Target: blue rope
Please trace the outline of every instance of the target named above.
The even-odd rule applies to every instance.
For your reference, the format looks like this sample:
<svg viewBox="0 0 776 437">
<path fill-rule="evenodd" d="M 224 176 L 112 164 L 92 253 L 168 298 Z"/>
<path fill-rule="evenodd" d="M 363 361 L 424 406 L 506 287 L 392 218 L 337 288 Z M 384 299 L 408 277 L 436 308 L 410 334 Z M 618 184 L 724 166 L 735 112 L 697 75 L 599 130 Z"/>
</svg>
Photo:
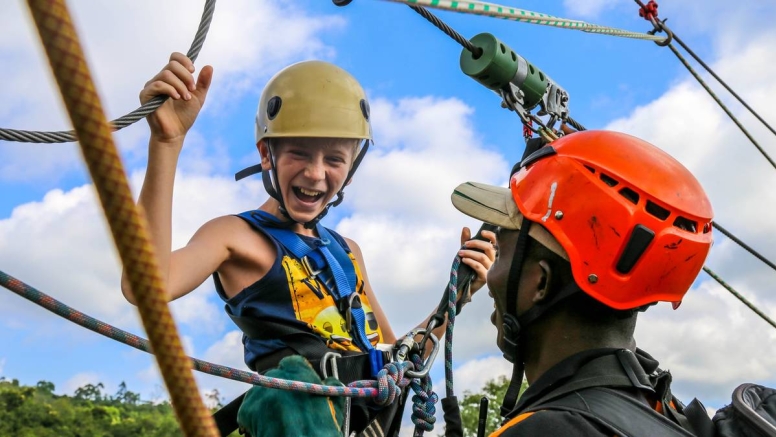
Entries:
<svg viewBox="0 0 776 437">
<path fill-rule="evenodd" d="M 438 395 L 433 391 L 433 387 L 430 376 L 427 375 L 421 379 L 416 378 L 411 381 L 410 386 L 415 393 L 412 398 L 413 403 L 411 420 L 415 426 L 414 436 L 422 436 L 424 432 L 429 432 L 433 430 L 436 419 L 435 414 L 436 412 L 435 405 L 438 401 Z M 416 354 L 411 357 L 415 365 L 416 369 L 421 369 L 423 364 L 419 355 Z"/>
<path fill-rule="evenodd" d="M 456 304 L 458 292 L 458 269 L 461 262 L 461 256 L 456 256 L 453 263 L 450 275 L 449 290 L 448 323 L 446 327 L 445 340 L 445 362 L 446 394 L 448 398 L 454 396 L 453 369 L 453 331 L 456 314 Z"/>
</svg>

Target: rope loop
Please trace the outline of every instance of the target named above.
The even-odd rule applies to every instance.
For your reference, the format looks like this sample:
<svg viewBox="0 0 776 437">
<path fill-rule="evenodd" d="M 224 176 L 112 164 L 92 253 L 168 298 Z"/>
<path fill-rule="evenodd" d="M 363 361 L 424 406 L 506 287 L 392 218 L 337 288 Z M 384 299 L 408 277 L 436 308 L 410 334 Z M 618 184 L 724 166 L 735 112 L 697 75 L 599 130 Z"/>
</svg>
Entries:
<svg viewBox="0 0 776 437">
<path fill-rule="evenodd" d="M 654 40 L 655 44 L 662 47 L 668 46 L 673 41 L 673 34 L 669 28 L 664 24 L 667 19 L 659 20 L 658 17 L 658 3 L 654 0 L 650 0 L 646 5 L 640 0 L 634 0 L 639 6 L 639 16 L 652 23 L 654 29 L 646 33 L 652 35 L 661 32 L 666 32 L 666 38 L 661 41 Z"/>
<path fill-rule="evenodd" d="M 647 33 L 654 34 L 658 32 L 666 32 L 666 38 L 662 41 L 654 41 L 656 45 L 663 47 L 670 45 L 673 40 L 673 32 L 664 24 L 667 19 L 659 20 L 655 19 L 657 18 L 653 18 L 649 21 L 651 21 L 655 29 Z"/>
<path fill-rule="evenodd" d="M 384 368 L 379 371 L 376 378 L 378 389 L 377 395 L 374 399 L 374 403 L 380 406 L 388 405 L 401 396 L 402 388 L 406 386 L 410 381 L 404 375 L 406 370 L 413 364 L 405 361 L 406 362 L 395 362 L 387 364 Z"/>
<path fill-rule="evenodd" d="M 430 377 L 427 376 L 422 379 L 413 379 L 410 385 L 412 389 L 415 393 L 412 398 L 413 403 L 411 419 L 416 428 L 416 436 L 419 432 L 429 432 L 433 430 L 436 419 L 435 415 L 436 411 L 435 405 L 438 401 L 438 395 L 434 392 Z M 414 355 L 412 358 L 416 365 L 421 365 L 421 359 L 419 355 Z"/>
</svg>

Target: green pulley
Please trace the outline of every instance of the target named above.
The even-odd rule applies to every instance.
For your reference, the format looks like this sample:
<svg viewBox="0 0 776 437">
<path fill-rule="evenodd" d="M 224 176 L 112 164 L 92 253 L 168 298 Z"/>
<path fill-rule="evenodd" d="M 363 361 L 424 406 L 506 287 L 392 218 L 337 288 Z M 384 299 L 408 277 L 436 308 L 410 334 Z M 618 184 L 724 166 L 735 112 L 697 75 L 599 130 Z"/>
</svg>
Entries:
<svg viewBox="0 0 776 437">
<path fill-rule="evenodd" d="M 522 91 L 523 95 L 523 107 L 527 109 L 533 108 L 542 100 L 550 80 L 541 70 L 516 53 L 508 46 L 493 35 L 488 33 L 482 33 L 475 36 L 470 40 L 472 44 L 483 51 L 477 58 L 469 51 L 464 49 L 460 56 L 460 65 L 463 72 L 488 88 L 496 91 L 508 88 L 510 83 Z"/>
</svg>

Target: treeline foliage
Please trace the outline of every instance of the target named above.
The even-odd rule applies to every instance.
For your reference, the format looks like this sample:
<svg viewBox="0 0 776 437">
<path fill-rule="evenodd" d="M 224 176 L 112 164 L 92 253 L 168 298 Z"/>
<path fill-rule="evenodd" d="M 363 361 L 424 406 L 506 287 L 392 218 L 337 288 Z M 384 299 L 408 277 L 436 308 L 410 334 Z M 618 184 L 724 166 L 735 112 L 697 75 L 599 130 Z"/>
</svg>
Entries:
<svg viewBox="0 0 776 437">
<path fill-rule="evenodd" d="M 502 418 L 500 414 L 501 403 L 508 389 L 510 380 L 505 375 L 495 379 L 489 380 L 482 389 L 480 393 L 472 393 L 468 391 L 464 392 L 463 399 L 459 400 L 462 422 L 464 430 L 464 437 L 476 437 L 478 427 L 480 403 L 483 397 L 488 398 L 488 413 L 486 421 L 486 428 L 485 436 L 489 435 L 499 428 Z M 520 391 L 520 395 L 527 387 L 527 383 L 524 379 Z"/>
<path fill-rule="evenodd" d="M 10 381 L 0 378 L 0 436 L 31 437 L 155 437 L 182 436 L 173 411 L 169 403 L 155 404 L 141 401 L 140 396 L 136 393 L 129 391 L 123 381 L 115 395 L 105 394 L 103 384 L 88 384 L 76 390 L 74 396 L 56 395 L 54 383 L 40 380 L 35 387 L 20 385 L 17 379 Z"/>
</svg>

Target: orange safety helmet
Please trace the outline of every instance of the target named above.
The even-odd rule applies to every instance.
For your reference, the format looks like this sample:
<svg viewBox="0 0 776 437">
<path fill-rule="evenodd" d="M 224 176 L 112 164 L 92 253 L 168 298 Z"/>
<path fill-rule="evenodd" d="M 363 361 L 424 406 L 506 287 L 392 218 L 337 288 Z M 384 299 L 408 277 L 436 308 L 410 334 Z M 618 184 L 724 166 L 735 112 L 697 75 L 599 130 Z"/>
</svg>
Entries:
<svg viewBox="0 0 776 437">
<path fill-rule="evenodd" d="M 615 309 L 632 309 L 659 301 L 673 302 L 676 308 L 700 271 L 712 244 L 712 206 L 701 185 L 685 167 L 665 152 L 642 140 L 625 134 L 607 131 L 583 131 L 564 136 L 525 159 L 526 165 L 513 175 L 510 182 L 512 196 L 520 211 L 525 217 L 544 226 L 567 252 L 575 282 L 582 290 L 599 301 Z"/>
</svg>

